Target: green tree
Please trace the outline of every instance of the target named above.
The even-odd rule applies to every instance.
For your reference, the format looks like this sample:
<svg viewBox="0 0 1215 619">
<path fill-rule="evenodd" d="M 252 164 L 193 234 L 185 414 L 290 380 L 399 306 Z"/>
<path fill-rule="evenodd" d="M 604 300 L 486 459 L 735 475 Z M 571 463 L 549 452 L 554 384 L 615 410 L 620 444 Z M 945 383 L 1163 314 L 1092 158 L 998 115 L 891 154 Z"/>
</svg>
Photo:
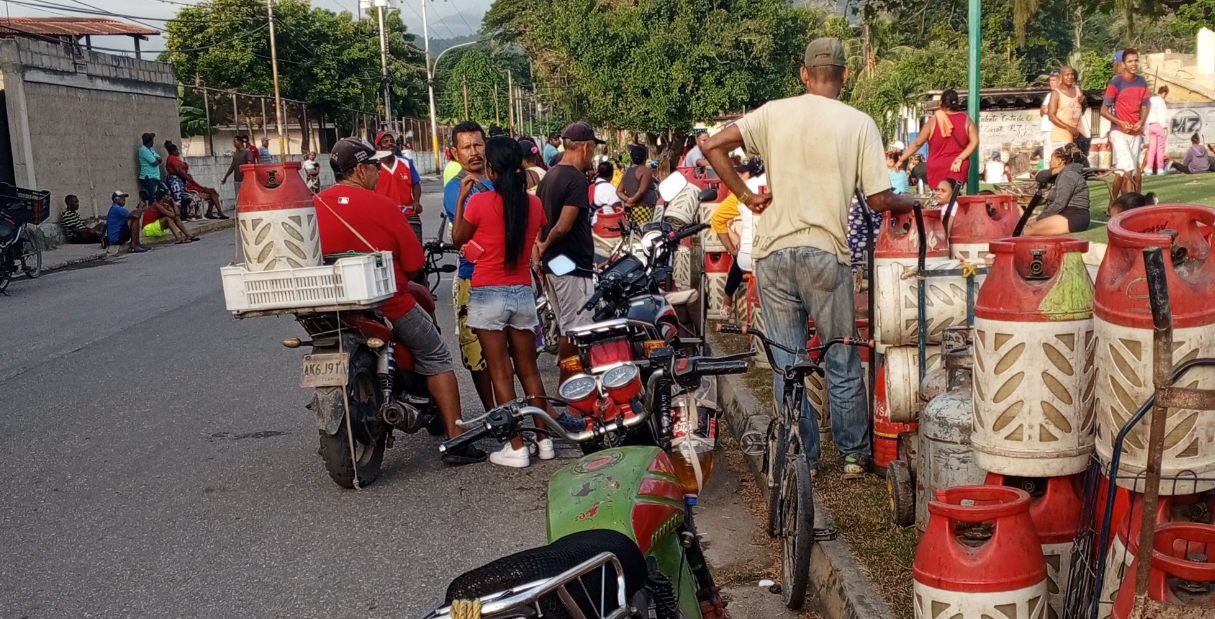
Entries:
<svg viewBox="0 0 1215 619">
<path fill-rule="evenodd" d="M 445 123 L 454 123 L 466 119 L 474 120 L 486 127 L 507 117 L 507 81 L 502 71 L 485 50 L 473 49 L 462 54 L 445 78 L 441 101 L 437 103 L 438 113 Z M 465 87 L 467 87 L 468 115 L 464 114 Z"/>
<path fill-rule="evenodd" d="M 566 116 L 626 130 L 668 135 L 668 142 L 678 141 L 698 121 L 711 120 L 723 113 L 753 107 L 798 90 L 797 71 L 812 25 L 812 12 L 778 0 L 497 0 L 484 19 L 485 31 L 500 42 L 519 45 L 533 61 L 536 81 L 544 85 L 545 101 L 558 106 Z"/>
<path fill-rule="evenodd" d="M 311 6 L 307 0 L 278 0 L 275 4 L 275 25 L 281 95 L 285 98 L 306 101 L 314 110 L 350 127 L 351 110 L 370 112 L 382 109 L 380 47 L 375 20 L 355 21 L 349 12 L 336 13 Z M 180 79 L 188 83 L 197 81 L 206 86 L 252 94 L 273 94 L 273 83 L 266 8 L 262 0 L 209 0 L 180 10 L 174 21 L 168 22 L 165 47 L 160 59 L 173 64 Z M 414 37 L 407 32 L 396 10 L 386 16 L 390 58 L 389 71 L 392 84 L 393 116 L 415 115 L 425 111 L 425 72 L 419 51 L 411 45 Z M 249 115 L 260 115 L 260 109 L 250 102 Z"/>
<path fill-rule="evenodd" d="M 1191 38 L 1195 37 L 1199 29 L 1205 27 L 1209 29 L 1215 29 L 1215 0 L 1196 0 L 1191 3 L 1178 8 L 1176 12 L 1176 18 L 1170 25 L 1170 31 L 1177 35 Z"/>
<path fill-rule="evenodd" d="M 872 77 L 859 80 L 852 91 L 850 103 L 873 117 L 885 136 L 890 137 L 894 134 L 900 112 L 905 108 L 912 108 L 919 104 L 927 91 L 952 88 L 965 89 L 967 84 L 967 46 L 934 41 L 926 47 L 911 50 L 880 62 Z M 1008 87 L 1023 85 L 1022 70 L 1017 60 L 1008 61 L 1001 55 L 985 48 L 981 79 L 981 87 Z"/>
</svg>

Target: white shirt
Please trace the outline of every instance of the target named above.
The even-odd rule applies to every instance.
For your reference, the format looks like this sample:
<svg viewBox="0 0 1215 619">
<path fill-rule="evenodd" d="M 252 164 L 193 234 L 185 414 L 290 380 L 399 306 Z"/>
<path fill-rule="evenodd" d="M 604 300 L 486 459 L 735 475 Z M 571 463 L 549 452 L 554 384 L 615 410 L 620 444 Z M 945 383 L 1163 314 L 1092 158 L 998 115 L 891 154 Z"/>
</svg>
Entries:
<svg viewBox="0 0 1215 619">
<path fill-rule="evenodd" d="M 1146 124 L 1158 124 L 1163 127 L 1167 127 L 1167 106 L 1165 100 L 1158 95 L 1150 97 L 1150 106 Z"/>
<path fill-rule="evenodd" d="M 1048 113 L 1042 113 L 1040 130 L 1043 132 L 1049 132 L 1053 130 L 1054 124 L 1050 121 Z M 1043 101 L 1042 110 L 1049 111 L 1050 100 L 1053 93 L 1048 93 Z"/>
<path fill-rule="evenodd" d="M 752 272 L 751 256 L 753 241 L 754 220 L 755 214 L 745 205 L 740 203 L 739 208 L 741 223 L 741 229 L 739 235 L 739 248 L 736 260 L 740 269 L 746 272 Z M 758 193 L 761 187 L 766 187 L 766 174 L 747 180 L 748 191 L 752 193 Z"/>
<path fill-rule="evenodd" d="M 593 202 L 592 207 L 595 209 L 603 209 L 603 214 L 614 214 L 615 212 L 613 205 L 621 203 L 615 188 L 609 181 L 601 179 L 596 179 L 594 186 Z"/>
<path fill-rule="evenodd" d="M 1007 181 L 1005 163 L 998 161 L 990 161 L 986 164 L 985 173 L 985 182 L 990 184 L 993 183 L 1002 183 Z"/>
</svg>

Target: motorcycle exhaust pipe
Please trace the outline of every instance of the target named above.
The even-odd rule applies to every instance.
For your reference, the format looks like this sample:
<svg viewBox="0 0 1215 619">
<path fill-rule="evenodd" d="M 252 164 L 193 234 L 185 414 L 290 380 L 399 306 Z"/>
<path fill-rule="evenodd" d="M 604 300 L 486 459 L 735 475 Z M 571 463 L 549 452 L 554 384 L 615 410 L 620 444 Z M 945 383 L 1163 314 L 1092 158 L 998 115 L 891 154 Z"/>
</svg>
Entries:
<svg viewBox="0 0 1215 619">
<path fill-rule="evenodd" d="M 385 423 L 396 427 L 410 434 L 415 433 L 422 428 L 422 414 L 416 408 L 398 401 L 394 401 L 386 404 L 381 411 L 381 415 Z"/>
</svg>

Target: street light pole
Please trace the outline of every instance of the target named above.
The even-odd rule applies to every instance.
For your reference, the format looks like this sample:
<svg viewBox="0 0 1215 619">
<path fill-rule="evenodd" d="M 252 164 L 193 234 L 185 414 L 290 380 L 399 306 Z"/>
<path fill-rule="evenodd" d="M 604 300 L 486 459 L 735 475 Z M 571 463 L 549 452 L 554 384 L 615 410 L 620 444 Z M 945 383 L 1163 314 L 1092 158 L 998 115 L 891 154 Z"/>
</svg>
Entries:
<svg viewBox="0 0 1215 619">
<path fill-rule="evenodd" d="M 385 24 L 385 9 L 388 5 L 389 0 L 375 0 L 375 4 L 378 12 L 379 31 L 381 51 L 382 71 L 381 87 L 383 88 L 384 103 L 385 109 L 384 122 L 386 128 L 391 128 L 392 116 L 390 96 L 390 83 L 388 73 L 388 47 Z"/>
<path fill-rule="evenodd" d="M 272 61 L 272 73 L 274 82 L 276 119 L 277 128 L 279 139 L 280 161 L 286 163 L 286 153 L 281 101 L 277 59 L 273 6 L 273 0 L 267 0 L 267 6 L 269 22 L 269 33 Z"/>
<path fill-rule="evenodd" d="M 434 95 L 434 71 L 435 67 L 430 61 L 430 56 L 427 11 L 427 0 L 421 0 L 424 35 L 425 57 L 428 78 L 427 82 L 430 113 L 430 117 L 432 144 L 436 173 L 441 173 L 441 165 L 438 140 L 436 111 Z"/>
<path fill-rule="evenodd" d="M 981 17 L 980 0 L 969 0 L 968 75 L 969 79 L 968 88 L 968 113 L 976 128 L 976 134 L 979 128 L 980 96 Z M 980 152 L 977 147 L 971 156 L 967 190 L 968 195 L 975 195 L 979 189 Z"/>
</svg>

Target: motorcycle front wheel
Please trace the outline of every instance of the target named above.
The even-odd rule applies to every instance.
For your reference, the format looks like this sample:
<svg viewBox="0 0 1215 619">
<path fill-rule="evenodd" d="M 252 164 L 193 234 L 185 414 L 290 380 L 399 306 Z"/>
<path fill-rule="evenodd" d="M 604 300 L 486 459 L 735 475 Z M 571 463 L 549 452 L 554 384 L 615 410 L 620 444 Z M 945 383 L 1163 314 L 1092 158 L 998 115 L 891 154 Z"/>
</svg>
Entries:
<svg viewBox="0 0 1215 619">
<path fill-rule="evenodd" d="M 26 277 L 30 279 L 38 278 L 42 271 L 42 253 L 41 242 L 36 232 L 31 233 L 31 228 L 27 227 L 25 234 L 22 238 L 20 247 L 22 270 Z"/>
<path fill-rule="evenodd" d="M 349 378 L 347 393 L 351 427 L 354 431 L 354 456 L 352 460 L 344 409 L 341 413 L 342 421 L 337 432 L 331 436 L 320 430 L 319 451 L 328 472 L 333 481 L 343 488 L 354 488 L 356 476 L 360 487 L 365 487 L 373 483 L 379 476 L 391 427 L 382 428 L 374 418 L 378 410 L 376 377 L 374 356 L 364 350 L 354 354 L 350 361 Z"/>
</svg>

